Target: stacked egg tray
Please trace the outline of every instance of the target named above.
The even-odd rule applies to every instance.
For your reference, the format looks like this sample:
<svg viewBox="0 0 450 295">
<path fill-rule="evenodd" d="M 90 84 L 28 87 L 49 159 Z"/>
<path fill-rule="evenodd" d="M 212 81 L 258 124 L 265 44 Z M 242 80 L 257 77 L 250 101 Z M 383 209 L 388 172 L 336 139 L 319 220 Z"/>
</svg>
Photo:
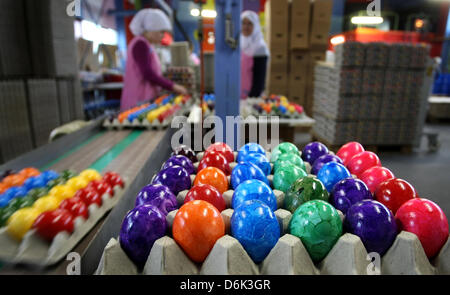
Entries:
<svg viewBox="0 0 450 295">
<path fill-rule="evenodd" d="M 33 203 L 19 207 L 0 228 L 0 260 L 5 263 L 12 264 L 23 264 L 38 267 L 44 267 L 54 265 L 63 259 L 92 229 L 103 216 L 116 205 L 121 198 L 126 188 L 126 181 L 115 173 L 109 172 L 119 177 L 119 181 L 101 196 L 101 200 L 97 200 L 89 205 L 83 201 L 84 210 L 82 215 L 79 205 L 70 205 L 63 207 L 63 203 L 71 199 L 75 202 L 79 191 L 85 187 L 80 186 L 76 193 L 55 204 L 49 201 L 43 202 L 46 198 L 59 198 L 56 194 L 52 194 L 52 189 L 60 186 L 67 185 L 72 179 L 82 177 L 69 170 L 61 173 L 61 180 L 53 179 L 44 187 L 39 188 Z M 42 216 L 59 210 L 65 208 L 64 212 L 73 218 L 73 230 L 69 232 L 63 228 L 51 228 L 52 224 L 44 224 L 40 229 L 53 233 L 47 234 L 40 234 L 36 225 Z M 89 184 L 96 180 L 106 181 L 106 178 L 95 172 L 99 177 L 85 180 L 85 184 Z M 14 225 L 14 218 L 19 221 Z M 57 219 L 62 217 L 57 217 L 51 223 Z M 18 235 L 18 231 L 23 233 Z M 16 228 L 11 229 L 12 225 Z"/>
<path fill-rule="evenodd" d="M 116 116 L 105 119 L 102 126 L 110 130 L 115 129 L 121 130 L 126 128 L 139 129 L 154 129 L 159 130 L 169 127 L 173 118 L 178 115 L 183 114 L 189 110 L 193 102 L 192 96 L 186 96 L 164 95 L 156 100 L 154 103 L 147 103 L 123 112 Z"/>
<path fill-rule="evenodd" d="M 172 233 L 172 225 L 178 210 L 174 210 L 168 213 L 166 220 L 168 225 L 166 235 L 155 241 L 143 269 L 136 266 L 130 259 L 121 247 L 119 237 L 110 239 L 104 250 L 95 275 L 273 275 L 335 275 L 402 274 L 450 274 L 450 240 L 449 238 L 433 262 L 428 259 L 416 235 L 405 231 L 399 233 L 389 250 L 383 256 L 381 262 L 381 268 L 371 264 L 372 258 L 358 236 L 344 232 L 325 258 L 318 263 L 313 261 L 301 240 L 297 237 L 288 233 L 288 228 L 292 215 L 290 211 L 283 209 L 285 193 L 278 190 L 273 190 L 277 203 L 277 209 L 274 213 L 280 226 L 280 238 L 265 259 L 260 264 L 255 264 L 239 241 L 231 235 L 230 222 L 234 211 L 230 208 L 234 190 L 230 189 L 223 194 L 227 209 L 220 212 L 225 224 L 225 235 L 218 239 L 203 263 L 196 263 L 191 260 L 173 238 Z M 178 207 L 183 206 L 188 190 L 180 192 L 177 196 Z M 305 161 L 307 175 L 311 176 L 311 165 Z M 204 152 L 197 153 L 197 159 L 201 162 Z M 273 173 L 267 176 L 272 188 Z M 345 217 L 341 211 L 337 211 L 342 222 Z M 233 170 L 238 163 L 234 162 L 229 165 Z M 194 183 L 195 174 L 191 174 L 191 182 Z M 199 162 L 193 164 L 197 170 Z M 270 152 L 265 154 L 270 160 Z M 234 152 L 235 160 L 238 152 Z M 230 184 L 230 175 L 227 180 Z"/>
<path fill-rule="evenodd" d="M 279 95 L 272 95 L 267 98 L 247 98 L 246 101 L 250 114 L 257 117 L 260 116 L 279 116 L 280 118 L 293 119 L 299 119 L 305 116 L 303 107 L 300 105 L 292 102 L 288 100 L 285 96 Z"/>
</svg>

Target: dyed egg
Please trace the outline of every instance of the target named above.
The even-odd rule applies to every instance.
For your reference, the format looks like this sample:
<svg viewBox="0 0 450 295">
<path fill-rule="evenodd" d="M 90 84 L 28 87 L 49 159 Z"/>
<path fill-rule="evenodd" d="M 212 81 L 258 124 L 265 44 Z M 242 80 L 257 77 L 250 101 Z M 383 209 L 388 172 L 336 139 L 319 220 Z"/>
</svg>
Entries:
<svg viewBox="0 0 450 295">
<path fill-rule="evenodd" d="M 419 239 L 428 258 L 432 258 L 437 255 L 447 240 L 449 235 L 449 231 L 448 220 L 441 208 L 436 204 L 429 200 L 421 198 L 413 198 L 402 205 L 396 212 L 395 219 L 400 231 L 404 230 L 415 234 Z"/>
<path fill-rule="evenodd" d="M 247 143 L 239 149 L 238 154 L 236 161 L 238 163 L 242 162 L 245 156 L 250 153 L 259 153 L 265 155 L 266 153 L 263 147 L 260 145 L 256 143 Z"/>
<path fill-rule="evenodd" d="M 208 184 L 214 187 L 222 194 L 226 191 L 228 190 L 228 180 L 224 172 L 217 168 L 213 167 L 207 167 L 198 172 L 194 181 L 194 185 L 204 184 Z"/>
<path fill-rule="evenodd" d="M 329 151 L 327 147 L 323 144 L 319 142 L 310 142 L 312 143 L 307 144 L 302 151 L 302 152 L 301 156 L 303 160 L 313 165 L 314 161 L 317 159 L 321 156 L 329 153 Z"/>
<path fill-rule="evenodd" d="M 317 158 L 314 162 L 311 169 L 311 174 L 317 175 L 317 174 L 323 166 L 324 165 L 329 162 L 334 162 L 338 163 L 343 164 L 342 160 L 338 157 L 334 155 L 330 154 L 320 156 L 318 159 Z"/>
<path fill-rule="evenodd" d="M 329 162 L 322 166 L 317 175 L 318 179 L 323 183 L 329 193 L 331 193 L 333 189 L 334 185 L 343 179 L 351 177 L 351 175 L 347 168 L 341 164 L 334 162 Z"/>
<path fill-rule="evenodd" d="M 262 170 L 266 176 L 270 174 L 271 172 L 271 166 L 269 161 L 265 155 L 258 153 L 250 153 L 244 157 L 243 162 L 246 162 L 254 164 Z"/>
<path fill-rule="evenodd" d="M 304 176 L 304 177 L 297 179 L 290 188 L 287 193 L 285 197 L 284 202 L 285 209 L 289 210 L 292 213 L 294 213 L 296 209 L 306 202 L 313 200 L 319 200 L 328 201 L 329 195 L 325 187 L 320 180 L 313 176 Z"/>
<path fill-rule="evenodd" d="M 199 184 L 192 187 L 187 194 L 185 198 L 184 203 L 196 200 L 202 200 L 210 203 L 217 208 L 220 212 L 226 209 L 226 204 L 224 199 L 222 195 L 216 188 L 210 185 L 206 184 Z"/>
<path fill-rule="evenodd" d="M 206 152 L 204 156 L 200 162 L 198 166 L 198 171 L 200 171 L 205 168 L 208 167 L 215 167 L 223 171 L 227 176 L 231 174 L 231 169 L 229 165 L 229 163 L 225 157 L 220 153 L 212 151 L 208 151 L 210 152 Z"/>
<path fill-rule="evenodd" d="M 278 168 L 275 172 L 273 179 L 273 188 L 287 193 L 288 191 L 295 181 L 307 175 L 305 171 L 293 165 L 287 164 L 288 165 L 283 165 Z"/>
<path fill-rule="evenodd" d="M 269 185 L 269 183 L 266 176 L 262 170 L 254 164 L 245 162 L 242 162 L 235 166 L 236 167 L 232 170 L 231 179 L 231 184 L 234 190 L 235 189 L 239 186 L 238 185 L 247 180 L 254 179 L 260 180 Z"/>
<path fill-rule="evenodd" d="M 349 142 L 341 147 L 336 154 L 340 159 L 342 159 L 344 165 L 347 166 L 348 163 L 352 157 L 360 153 L 365 151 L 363 147 L 360 143 L 356 142 Z"/>
<path fill-rule="evenodd" d="M 349 208 L 354 204 L 366 199 L 374 199 L 371 193 L 365 184 L 365 183 L 358 179 L 351 178 L 347 178 L 340 181 L 335 185 L 331 194 L 330 202 L 335 208 L 339 210 L 345 215 Z"/>
<path fill-rule="evenodd" d="M 187 170 L 180 166 L 173 166 L 162 170 L 157 174 L 152 183 L 157 184 L 158 183 L 167 186 L 171 190 L 173 194 L 177 195 L 181 191 L 190 189 L 191 183 L 190 175 Z"/>
<path fill-rule="evenodd" d="M 156 240 L 164 236 L 166 232 L 167 226 L 165 215 L 157 208 L 155 206 L 146 204 L 141 206 L 136 207 L 127 214 L 124 219 L 121 227 L 119 241 L 122 248 L 131 260 L 140 268 L 144 266 L 153 245 Z"/>
<path fill-rule="evenodd" d="M 10 217 L 7 222 L 7 233 L 17 240 L 20 241 L 32 226 L 37 217 L 42 213 L 38 210 L 33 208 L 24 208 L 17 211 Z"/>
<path fill-rule="evenodd" d="M 411 199 L 419 197 L 418 196 L 413 186 L 406 181 L 401 179 L 396 178 L 392 178 L 385 181 L 380 184 L 375 192 L 375 196 L 376 200 L 383 204 L 390 209 L 393 213 L 395 215 L 397 211 L 403 204 Z"/>
<path fill-rule="evenodd" d="M 234 156 L 233 151 L 231 148 L 231 147 L 224 143 L 219 142 L 211 145 L 206 149 L 205 153 L 210 152 L 208 151 L 213 151 L 217 152 L 221 154 L 227 159 L 228 163 L 230 163 L 234 162 Z"/>
<path fill-rule="evenodd" d="M 211 204 L 205 201 L 199 200 L 194 200 L 183 205 L 178 211 L 174 219 L 172 229 L 173 237 L 178 244 L 191 259 L 195 262 L 203 262 L 210 252 L 217 240 L 225 235 L 225 224 L 219 211 Z"/>
<path fill-rule="evenodd" d="M 278 157 L 282 154 L 294 154 L 298 155 L 300 154 L 298 148 L 293 144 L 288 142 L 284 142 L 275 147 L 271 153 L 271 157 L 270 161 L 273 163 L 275 163 L 278 159 Z"/>
<path fill-rule="evenodd" d="M 194 166 L 192 162 L 188 157 L 181 155 L 174 155 L 169 158 L 164 164 L 162 168 L 163 169 L 165 169 L 174 166 L 180 166 L 184 168 L 189 174 L 193 174 L 196 172 Z"/>
<path fill-rule="evenodd" d="M 320 200 L 312 200 L 301 205 L 294 213 L 289 225 L 289 232 L 300 239 L 314 262 L 319 262 L 326 256 L 336 243 L 342 234 L 343 228 L 341 219 L 336 209 L 327 202 Z"/>
<path fill-rule="evenodd" d="M 290 153 L 288 154 L 283 154 L 279 155 L 277 160 L 274 164 L 273 170 L 274 172 L 282 165 L 287 163 L 290 164 L 294 165 L 301 169 L 303 169 L 306 173 L 306 168 L 304 162 L 301 157 L 297 154 Z"/>
<path fill-rule="evenodd" d="M 170 212 L 177 209 L 177 203 L 176 196 L 170 191 L 168 187 L 160 184 L 152 184 L 146 186 L 139 192 L 135 203 L 135 207 L 146 204 L 152 205 L 156 207 L 160 210 L 162 214 L 166 215 Z"/>
<path fill-rule="evenodd" d="M 194 163 L 198 162 L 198 160 L 193 150 L 185 145 L 181 145 L 174 149 L 171 155 L 181 155 L 185 156 L 190 159 L 192 163 Z"/>
<path fill-rule="evenodd" d="M 378 157 L 375 153 L 367 151 L 358 154 L 352 157 L 348 163 L 347 166 L 350 172 L 360 178 L 363 172 L 372 167 L 377 166 L 381 167 L 381 163 Z"/>
<path fill-rule="evenodd" d="M 388 250 L 395 240 L 397 233 L 397 227 L 392 212 L 382 204 L 373 200 L 363 200 L 350 207 L 347 212 L 344 223 L 345 230 L 350 233 L 359 236 L 365 247 L 368 253 L 372 252 L 376 252 L 380 255 L 382 255 Z"/>
<path fill-rule="evenodd" d="M 252 179 L 243 182 L 240 184 L 238 186 L 234 191 L 232 199 L 232 208 L 236 209 L 247 201 L 254 200 L 258 200 L 266 204 L 274 212 L 277 208 L 277 202 L 276 197 L 273 192 L 271 188 L 265 183 L 259 180 Z"/>
<path fill-rule="evenodd" d="M 255 263 L 259 263 L 263 261 L 277 242 L 280 237 L 280 226 L 274 213 L 267 205 L 260 201 L 256 200 L 251 200 L 244 203 L 236 209 L 235 209 L 231 218 L 231 233 L 233 237 L 237 239 Z"/>
<path fill-rule="evenodd" d="M 370 168 L 363 173 L 360 178 L 367 186 L 372 193 L 375 193 L 375 191 L 381 183 L 387 180 L 395 177 L 393 173 L 388 169 L 384 167 L 380 167 L 376 166 L 371 168 Z"/>
</svg>

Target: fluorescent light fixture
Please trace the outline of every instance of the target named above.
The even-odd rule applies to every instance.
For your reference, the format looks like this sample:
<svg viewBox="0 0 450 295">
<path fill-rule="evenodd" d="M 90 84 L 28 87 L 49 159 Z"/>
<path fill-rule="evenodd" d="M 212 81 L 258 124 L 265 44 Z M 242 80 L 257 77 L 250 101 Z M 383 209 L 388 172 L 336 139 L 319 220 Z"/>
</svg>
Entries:
<svg viewBox="0 0 450 295">
<path fill-rule="evenodd" d="M 201 13 L 202 17 L 209 18 L 216 18 L 217 16 L 217 12 L 215 10 L 211 10 L 205 9 L 204 11 L 203 9 Z"/>
<path fill-rule="evenodd" d="M 364 25 L 362 24 L 371 25 L 379 24 L 383 23 L 384 19 L 382 17 L 376 16 L 355 16 L 351 18 L 351 23 L 358 25 Z"/>
<path fill-rule="evenodd" d="M 334 44 L 334 46 L 345 42 L 345 37 L 341 35 L 337 35 L 339 36 L 332 37 L 330 41 L 333 46 Z"/>
<path fill-rule="evenodd" d="M 195 17 L 201 16 L 200 15 L 200 10 L 195 8 L 196 9 L 192 9 L 190 12 L 191 15 Z"/>
<path fill-rule="evenodd" d="M 200 10 L 196 8 L 195 8 L 191 10 L 190 13 L 192 16 L 197 17 L 201 15 L 202 17 L 209 18 L 216 18 L 217 16 L 217 12 L 214 10 L 210 10 L 206 9 L 201 11 L 201 13 L 200 14 Z"/>
</svg>

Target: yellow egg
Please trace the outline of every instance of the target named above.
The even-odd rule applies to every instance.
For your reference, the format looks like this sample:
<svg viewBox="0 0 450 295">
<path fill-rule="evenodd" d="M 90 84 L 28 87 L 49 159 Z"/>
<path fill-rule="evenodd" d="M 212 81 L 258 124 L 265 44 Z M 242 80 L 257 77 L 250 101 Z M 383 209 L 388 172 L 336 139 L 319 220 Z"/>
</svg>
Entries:
<svg viewBox="0 0 450 295">
<path fill-rule="evenodd" d="M 70 179 L 66 182 L 65 186 L 71 187 L 75 192 L 86 187 L 89 183 L 89 181 L 84 178 L 80 176 L 77 176 Z"/>
<path fill-rule="evenodd" d="M 24 208 L 17 211 L 8 219 L 7 224 L 7 232 L 13 237 L 19 241 L 22 239 L 27 232 L 32 226 L 34 222 L 41 213 L 40 211 L 34 208 Z"/>
<path fill-rule="evenodd" d="M 288 107 L 289 112 L 294 113 L 295 111 L 295 107 L 291 105 L 289 106 Z"/>
<path fill-rule="evenodd" d="M 34 203 L 32 208 L 33 208 L 37 210 L 41 213 L 54 210 L 58 208 L 62 200 L 61 200 L 54 196 L 46 196 L 39 199 Z"/>
<path fill-rule="evenodd" d="M 84 178 L 89 182 L 93 181 L 94 180 L 100 180 L 102 177 L 100 173 L 93 169 L 88 169 L 81 172 L 79 176 Z"/>
<path fill-rule="evenodd" d="M 57 185 L 50 190 L 49 195 L 49 196 L 53 196 L 62 201 L 63 200 L 73 197 L 77 191 L 70 186 L 66 185 Z"/>
</svg>

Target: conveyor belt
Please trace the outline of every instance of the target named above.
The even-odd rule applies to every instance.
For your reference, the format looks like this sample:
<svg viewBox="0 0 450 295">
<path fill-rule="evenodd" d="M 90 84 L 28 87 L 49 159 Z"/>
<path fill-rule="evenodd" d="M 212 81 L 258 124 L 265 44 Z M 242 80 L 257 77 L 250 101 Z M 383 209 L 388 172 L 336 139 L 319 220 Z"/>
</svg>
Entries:
<svg viewBox="0 0 450 295">
<path fill-rule="evenodd" d="M 79 173 L 85 169 L 89 167 L 98 159 L 127 137 L 130 133 L 130 131 L 112 131 L 110 132 L 106 132 L 102 135 L 96 138 L 91 142 L 84 145 L 76 151 L 72 153 L 66 157 L 58 161 L 49 168 L 58 171 L 62 171 L 68 169 L 72 169 Z"/>
<path fill-rule="evenodd" d="M 133 180 L 142 168 L 143 166 L 165 134 L 165 131 L 149 131 L 143 133 L 136 141 L 125 150 L 106 167 L 102 172 L 102 174 L 107 171 L 117 171 L 124 177 L 129 180 Z M 147 176 L 151 178 L 151 175 Z"/>
</svg>

